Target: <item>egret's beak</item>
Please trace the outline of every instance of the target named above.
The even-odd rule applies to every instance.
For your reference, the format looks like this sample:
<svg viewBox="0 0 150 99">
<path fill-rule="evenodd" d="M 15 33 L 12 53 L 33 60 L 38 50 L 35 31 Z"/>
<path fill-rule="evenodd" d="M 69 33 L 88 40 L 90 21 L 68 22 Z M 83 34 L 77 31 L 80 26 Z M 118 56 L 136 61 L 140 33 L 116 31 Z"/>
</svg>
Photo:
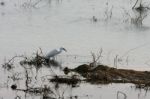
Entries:
<svg viewBox="0 0 150 99">
<path fill-rule="evenodd" d="M 64 47 L 64 51 L 67 52 L 67 51 Z"/>
</svg>

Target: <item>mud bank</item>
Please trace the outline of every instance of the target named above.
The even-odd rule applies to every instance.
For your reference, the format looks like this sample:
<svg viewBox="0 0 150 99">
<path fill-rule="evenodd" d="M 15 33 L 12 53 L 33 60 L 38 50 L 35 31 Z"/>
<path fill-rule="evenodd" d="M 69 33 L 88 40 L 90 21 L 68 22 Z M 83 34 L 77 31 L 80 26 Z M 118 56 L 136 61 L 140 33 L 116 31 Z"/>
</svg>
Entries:
<svg viewBox="0 0 150 99">
<path fill-rule="evenodd" d="M 99 65 L 95 67 L 91 67 L 90 65 L 84 64 L 82 65 L 81 65 L 73 69 L 71 69 L 65 68 L 64 71 L 67 72 L 76 72 L 78 73 L 85 78 L 85 81 L 92 83 L 100 84 L 117 83 L 132 83 L 137 85 L 137 87 L 149 87 L 150 85 L 150 72 L 148 71 L 138 71 L 126 69 L 118 69 L 103 65 Z"/>
</svg>

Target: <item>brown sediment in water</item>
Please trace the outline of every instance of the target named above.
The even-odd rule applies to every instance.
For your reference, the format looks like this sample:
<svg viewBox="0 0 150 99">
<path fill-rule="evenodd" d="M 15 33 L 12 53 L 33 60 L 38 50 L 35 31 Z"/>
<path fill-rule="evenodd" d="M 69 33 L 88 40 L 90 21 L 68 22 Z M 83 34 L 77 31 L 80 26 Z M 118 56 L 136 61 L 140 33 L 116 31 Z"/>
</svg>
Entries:
<svg viewBox="0 0 150 99">
<path fill-rule="evenodd" d="M 110 83 L 132 83 L 137 85 L 141 87 L 142 86 L 144 85 L 144 87 L 150 86 L 150 72 L 148 71 L 139 71 L 127 69 L 118 69 L 104 65 L 99 65 L 94 68 L 95 67 L 90 67 L 90 65 L 84 64 L 82 65 L 81 65 L 73 69 L 65 69 L 68 71 L 73 71 L 78 73 L 85 78 L 87 82 L 93 83 L 97 83 L 97 84 L 101 83 L 105 84 Z"/>
<path fill-rule="evenodd" d="M 70 77 L 64 76 L 55 76 L 51 79 L 50 80 L 51 82 L 55 82 L 61 84 L 75 85 L 79 83 L 81 80 L 80 79 L 75 76 L 77 75 L 74 75 Z"/>
</svg>

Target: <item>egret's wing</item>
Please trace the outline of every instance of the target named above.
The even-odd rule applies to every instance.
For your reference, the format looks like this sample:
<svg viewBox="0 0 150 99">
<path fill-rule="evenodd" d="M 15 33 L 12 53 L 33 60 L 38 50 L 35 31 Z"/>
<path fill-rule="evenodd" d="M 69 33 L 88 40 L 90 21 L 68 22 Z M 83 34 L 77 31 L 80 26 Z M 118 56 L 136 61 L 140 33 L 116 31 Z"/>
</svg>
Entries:
<svg viewBox="0 0 150 99">
<path fill-rule="evenodd" d="M 55 49 L 51 51 L 46 55 L 46 58 L 54 57 L 55 56 L 61 52 Z"/>
</svg>

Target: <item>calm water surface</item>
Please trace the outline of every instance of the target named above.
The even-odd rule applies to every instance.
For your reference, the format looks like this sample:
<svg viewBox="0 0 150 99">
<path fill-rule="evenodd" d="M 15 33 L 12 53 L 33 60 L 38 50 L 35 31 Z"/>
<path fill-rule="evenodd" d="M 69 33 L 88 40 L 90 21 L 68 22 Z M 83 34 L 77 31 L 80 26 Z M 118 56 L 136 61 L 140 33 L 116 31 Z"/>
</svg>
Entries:
<svg viewBox="0 0 150 99">
<path fill-rule="evenodd" d="M 0 63 L 2 64 L 5 58 L 8 59 L 16 55 L 31 55 L 35 52 L 40 48 L 42 48 L 44 54 L 55 48 L 62 46 L 68 50 L 67 53 L 63 53 L 58 57 L 60 62 L 62 63 L 63 67 L 68 66 L 72 68 L 78 65 L 85 63 L 91 62 L 91 51 L 97 53 L 102 47 L 103 51 L 102 56 L 100 62 L 107 65 L 114 66 L 114 59 L 117 55 L 118 60 L 117 64 L 118 68 L 126 68 L 140 70 L 150 70 L 150 55 L 149 51 L 150 47 L 150 36 L 149 32 L 150 22 L 149 24 L 150 17 L 148 16 L 143 22 L 143 26 L 139 28 L 133 26 L 128 23 L 124 23 L 124 20 L 128 17 L 125 17 L 124 9 L 128 11 L 131 15 L 133 14 L 131 8 L 134 3 L 134 0 L 119 0 L 113 1 L 109 0 L 107 6 L 107 1 L 103 0 L 43 0 L 34 7 L 30 4 L 35 4 L 36 0 L 32 0 L 32 2 L 21 0 L 6 0 L 4 6 L 0 5 L 0 32 L 1 30 L 0 37 Z M 81 86 L 70 91 L 65 94 L 68 98 L 69 92 L 73 95 L 77 95 L 81 96 L 81 99 L 116 99 L 117 91 L 121 91 L 127 94 L 127 99 L 149 99 L 149 91 L 145 95 L 145 91 L 141 90 L 134 90 L 134 88 L 130 88 L 131 84 L 121 84 L 99 85 L 81 84 Z M 10 99 L 10 96 L 15 97 L 18 93 L 25 94 L 20 92 L 16 93 L 9 89 L 1 88 L 0 91 L 0 98 L 3 97 L 3 99 Z M 107 9 L 110 11 L 112 7 L 112 18 L 106 21 L 106 17 L 105 13 Z M 97 18 L 98 22 L 93 22 L 92 19 L 93 15 Z M 5 74 L 1 73 L 0 79 L 5 80 Z M 32 97 L 26 98 L 31 99 Z"/>
</svg>

